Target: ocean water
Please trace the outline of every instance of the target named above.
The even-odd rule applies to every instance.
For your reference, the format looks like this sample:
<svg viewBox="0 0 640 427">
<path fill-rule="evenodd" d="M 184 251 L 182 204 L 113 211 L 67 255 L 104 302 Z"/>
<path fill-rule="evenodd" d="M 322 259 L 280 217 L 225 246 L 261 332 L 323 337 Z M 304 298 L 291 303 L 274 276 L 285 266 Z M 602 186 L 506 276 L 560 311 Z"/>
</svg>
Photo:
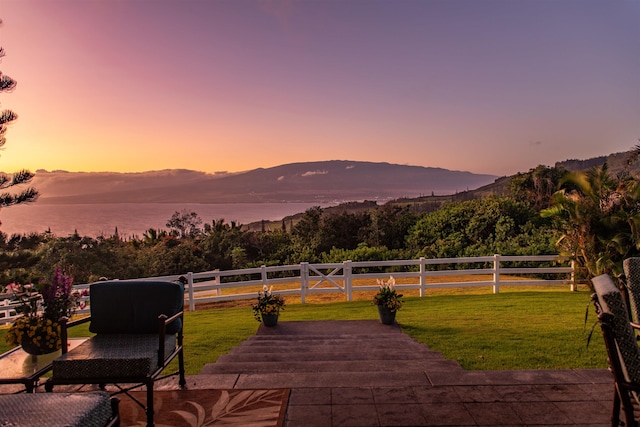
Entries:
<svg viewBox="0 0 640 427">
<path fill-rule="evenodd" d="M 59 237 L 67 236 L 76 230 L 82 236 L 112 235 L 117 227 L 119 234 L 124 237 L 140 236 L 149 228 L 166 229 L 166 223 L 176 211 L 187 210 L 196 212 L 204 223 L 210 223 L 214 220 L 224 219 L 227 223 L 234 221 L 239 224 L 246 224 L 262 220 L 280 220 L 286 216 L 302 212 L 319 204 L 307 203 L 254 203 L 208 204 L 149 203 L 135 204 L 131 203 L 115 204 L 44 204 L 36 202 L 31 204 L 8 207 L 0 210 L 0 230 L 8 235 L 16 234 L 40 233 L 50 229 L 52 233 Z"/>
</svg>

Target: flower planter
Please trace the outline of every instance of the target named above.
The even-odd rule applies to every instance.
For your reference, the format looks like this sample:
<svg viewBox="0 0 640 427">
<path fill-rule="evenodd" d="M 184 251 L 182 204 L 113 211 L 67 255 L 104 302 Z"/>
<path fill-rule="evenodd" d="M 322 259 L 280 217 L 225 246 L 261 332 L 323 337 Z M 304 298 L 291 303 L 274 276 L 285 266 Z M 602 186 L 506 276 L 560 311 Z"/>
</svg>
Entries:
<svg viewBox="0 0 640 427">
<path fill-rule="evenodd" d="M 31 318 L 22 316 L 12 323 L 8 331 L 7 336 L 11 338 L 8 342 L 12 345 L 20 345 L 25 352 L 32 355 L 41 355 L 51 353 L 59 350 L 61 342 L 60 337 L 60 327 L 57 322 L 53 322 L 49 319 L 44 319 L 40 317 Z"/>
<path fill-rule="evenodd" d="M 391 276 L 388 282 L 378 279 L 377 282 L 379 284 L 380 288 L 378 292 L 374 297 L 372 303 L 377 305 L 381 324 L 390 325 L 395 323 L 396 312 L 402 307 L 403 303 L 401 299 L 403 295 L 398 293 L 395 288 L 395 279 Z"/>
<path fill-rule="evenodd" d="M 277 324 L 278 319 L 278 315 L 276 314 L 262 314 L 262 320 L 265 326 L 270 327 L 276 326 Z"/>
<path fill-rule="evenodd" d="M 392 325 L 395 321 L 396 311 L 391 311 L 388 307 L 380 305 L 377 305 L 380 319 L 381 324 Z"/>
<path fill-rule="evenodd" d="M 256 303 L 252 305 L 253 313 L 256 320 L 265 324 L 265 326 L 272 327 L 277 325 L 279 311 L 284 310 L 285 304 L 284 298 L 280 295 L 272 293 L 272 289 L 264 285 L 262 291 L 258 293 L 258 298 Z"/>
<path fill-rule="evenodd" d="M 22 349 L 27 353 L 31 355 L 42 355 L 51 353 L 55 352 L 60 349 L 55 347 L 51 347 L 46 345 L 47 344 L 41 345 L 36 345 L 33 341 L 29 340 L 24 340 L 21 344 Z"/>
<path fill-rule="evenodd" d="M 63 274 L 60 269 L 56 268 L 50 283 L 45 283 L 41 292 L 37 292 L 32 284 L 26 285 L 14 284 L 10 287 L 13 298 L 20 304 L 16 310 L 23 314 L 13 322 L 7 331 L 6 336 L 7 343 L 12 346 L 20 345 L 24 352 L 33 355 L 41 355 L 55 352 L 59 350 L 61 345 L 60 326 L 56 320 L 65 317 L 70 318 L 80 304 L 79 300 L 89 292 L 73 290 L 72 285 L 73 279 Z"/>
</svg>

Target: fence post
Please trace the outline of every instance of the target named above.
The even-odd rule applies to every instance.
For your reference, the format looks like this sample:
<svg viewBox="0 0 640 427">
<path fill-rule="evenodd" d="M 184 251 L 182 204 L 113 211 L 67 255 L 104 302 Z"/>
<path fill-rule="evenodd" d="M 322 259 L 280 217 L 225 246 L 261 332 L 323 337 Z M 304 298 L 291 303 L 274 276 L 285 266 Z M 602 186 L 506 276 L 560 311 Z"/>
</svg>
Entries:
<svg viewBox="0 0 640 427">
<path fill-rule="evenodd" d="M 308 262 L 300 262 L 300 287 L 301 303 L 305 304 L 306 300 L 306 296 L 308 288 L 308 274 L 309 269 L 308 266 Z"/>
<path fill-rule="evenodd" d="M 419 280 L 420 288 L 420 294 L 419 292 L 420 297 L 424 297 L 425 296 L 426 280 L 425 276 L 426 268 L 425 259 L 424 257 L 420 257 L 420 264 L 419 268 L 420 274 Z"/>
<path fill-rule="evenodd" d="M 267 279 L 266 265 L 262 265 L 261 268 L 261 281 L 263 286 L 266 286 L 268 282 L 267 283 L 268 277 Z"/>
<path fill-rule="evenodd" d="M 345 290 L 347 294 L 347 301 L 352 301 L 353 294 L 352 283 L 352 271 L 351 260 L 343 261 L 343 266 L 344 282 Z"/>
<path fill-rule="evenodd" d="M 195 311 L 194 289 L 193 288 L 193 273 L 188 271 L 187 276 L 188 289 L 189 299 L 189 311 Z"/>
<path fill-rule="evenodd" d="M 215 276 L 214 279 L 214 283 L 219 285 L 220 283 L 220 276 Z M 221 292 L 220 288 L 216 288 L 216 296 L 221 296 Z M 215 272 L 219 272 L 221 270 L 217 269 L 212 270 Z"/>
<path fill-rule="evenodd" d="M 570 290 L 573 291 L 577 291 L 576 274 L 575 275 L 576 269 L 576 265 L 575 260 L 571 260 L 571 269 L 572 269 L 570 278 L 571 282 Z"/>
<path fill-rule="evenodd" d="M 500 255 L 498 254 L 494 254 L 493 281 L 493 293 L 495 294 L 499 293 L 500 279 Z"/>
</svg>

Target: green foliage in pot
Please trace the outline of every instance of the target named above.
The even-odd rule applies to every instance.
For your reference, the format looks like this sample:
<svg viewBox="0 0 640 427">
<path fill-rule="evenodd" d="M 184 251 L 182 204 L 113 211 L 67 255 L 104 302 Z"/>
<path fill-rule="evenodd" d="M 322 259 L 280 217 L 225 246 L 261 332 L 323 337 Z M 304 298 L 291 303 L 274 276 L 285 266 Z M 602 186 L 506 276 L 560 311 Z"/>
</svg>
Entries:
<svg viewBox="0 0 640 427">
<path fill-rule="evenodd" d="M 272 314 L 275 315 L 279 315 L 279 312 L 285 308 L 285 299 L 280 295 L 272 293 L 273 286 L 269 288 L 264 284 L 263 290 L 258 293 L 258 298 L 256 303 L 252 305 L 254 316 L 257 321 L 262 322 L 262 314 L 268 315 Z"/>
<path fill-rule="evenodd" d="M 372 304 L 385 307 L 394 312 L 398 310 L 402 307 L 403 303 L 401 299 L 403 295 L 398 293 L 395 288 L 395 279 L 391 276 L 388 282 L 378 279 L 377 282 L 380 287 L 378 293 L 373 297 Z"/>
</svg>

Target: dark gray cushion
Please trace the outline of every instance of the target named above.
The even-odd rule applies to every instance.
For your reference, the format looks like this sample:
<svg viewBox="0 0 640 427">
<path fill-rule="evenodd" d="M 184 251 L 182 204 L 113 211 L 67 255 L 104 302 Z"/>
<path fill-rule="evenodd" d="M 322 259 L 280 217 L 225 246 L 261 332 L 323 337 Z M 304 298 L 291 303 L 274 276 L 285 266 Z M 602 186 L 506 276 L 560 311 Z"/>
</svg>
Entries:
<svg viewBox="0 0 640 427">
<path fill-rule="evenodd" d="M 150 375 L 158 366 L 158 336 L 151 334 L 100 334 L 89 339 L 71 351 L 52 361 L 53 376 L 56 380 L 73 379 L 115 378 L 134 377 L 141 378 Z M 165 335 L 165 358 L 175 350 L 176 344 L 176 335 Z"/>
<path fill-rule="evenodd" d="M 112 416 L 112 411 L 108 392 L 100 392 L 66 393 L 57 392 L 55 393 L 42 393 L 12 394 L 0 395 L 0 426 L 39 427 L 43 426 L 56 427 L 97 427 L 104 426 Z"/>
<path fill-rule="evenodd" d="M 158 316 L 163 313 L 169 317 L 183 310 L 184 300 L 184 289 L 182 284 L 169 282 L 149 281 L 110 281 L 94 283 L 90 287 L 90 304 L 91 316 L 90 331 L 99 334 L 107 333 L 112 334 L 135 334 L 158 333 Z M 181 321 L 177 320 L 168 326 L 167 333 L 176 333 L 182 326 Z"/>
</svg>

